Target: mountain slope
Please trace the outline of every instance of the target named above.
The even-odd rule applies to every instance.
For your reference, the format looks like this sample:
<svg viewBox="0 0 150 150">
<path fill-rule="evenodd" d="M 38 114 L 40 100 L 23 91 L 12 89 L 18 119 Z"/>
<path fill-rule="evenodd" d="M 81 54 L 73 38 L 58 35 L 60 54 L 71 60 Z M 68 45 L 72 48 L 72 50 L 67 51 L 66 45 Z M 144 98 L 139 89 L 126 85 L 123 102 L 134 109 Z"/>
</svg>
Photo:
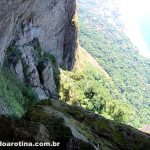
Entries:
<svg viewBox="0 0 150 150">
<path fill-rule="evenodd" d="M 76 62 L 74 67 L 72 71 L 68 71 L 62 70 L 60 72 L 60 89 L 59 96 L 60 94 L 60 99 L 72 105 L 77 105 L 81 106 L 86 109 L 92 111 L 96 113 L 104 116 L 110 119 L 121 122 L 128 123 L 131 119 L 133 116 L 131 115 L 135 112 L 133 110 L 132 112 L 132 107 L 127 102 L 123 101 L 123 97 L 121 95 L 118 91 L 113 82 L 109 76 L 102 67 L 99 66 L 99 65 L 90 54 L 80 47 L 78 47 L 76 54 Z"/>
<path fill-rule="evenodd" d="M 86 64 L 89 64 L 95 68 L 97 68 L 102 75 L 110 80 L 111 80 L 111 78 L 108 74 L 98 63 L 91 55 L 91 54 L 86 51 L 86 50 L 79 46 L 79 47 L 76 53 L 76 61 L 73 69 L 78 70 L 83 70 L 81 69 L 85 68 Z"/>
<path fill-rule="evenodd" d="M 70 0 L 19 0 L 15 1 L 9 0 L 2 0 L 0 3 L 0 58 L 1 65 L 0 78 L 0 144 L 6 146 L 6 141 L 9 146 L 25 142 L 29 142 L 29 145 L 39 142 L 46 142 L 46 144 L 59 144 L 59 149 L 76 150 L 88 149 L 92 150 L 107 149 L 118 150 L 125 149 L 148 150 L 150 146 L 150 136 L 132 127 L 116 122 L 123 122 L 128 123 L 131 119 L 132 109 L 128 102 L 124 101 L 124 97 L 119 93 L 114 82 L 108 73 L 95 61 L 93 57 L 82 48 L 78 46 L 77 35 L 78 33 L 76 9 L 76 0 Z M 35 146 L 34 149 L 39 149 L 41 148 Z M 54 149 L 51 145 L 48 149 Z M 102 115 L 110 119 L 105 119 Z"/>
<path fill-rule="evenodd" d="M 137 127 L 141 126 L 145 124 L 149 124 L 150 116 L 149 112 L 150 96 L 149 92 L 150 88 L 149 80 L 150 68 L 149 60 L 141 57 L 138 53 L 137 49 L 130 41 L 123 31 L 123 24 L 119 20 L 117 16 L 118 11 L 117 8 L 117 4 L 115 7 L 115 1 L 108 0 L 106 1 L 93 1 L 95 2 L 90 1 L 79 1 L 79 7 L 80 29 L 80 40 L 81 46 L 85 48 L 98 62 L 106 71 L 109 75 L 120 93 L 134 108 L 133 108 L 136 112 L 135 116 L 136 120 L 131 120 L 130 124 Z"/>
</svg>

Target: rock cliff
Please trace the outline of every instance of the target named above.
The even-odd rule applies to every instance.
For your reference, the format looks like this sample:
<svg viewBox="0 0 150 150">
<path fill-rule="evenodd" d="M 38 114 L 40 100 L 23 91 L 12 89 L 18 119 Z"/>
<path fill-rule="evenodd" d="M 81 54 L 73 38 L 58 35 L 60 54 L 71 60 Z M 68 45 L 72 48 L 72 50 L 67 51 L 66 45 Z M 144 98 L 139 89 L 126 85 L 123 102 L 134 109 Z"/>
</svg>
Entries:
<svg viewBox="0 0 150 150">
<path fill-rule="evenodd" d="M 84 50 L 80 51 L 76 56 L 77 42 L 76 2 L 75 0 L 0 0 L 0 64 L 2 69 L 5 68 L 3 72 L 0 74 L 0 78 L 2 82 L 0 88 L 2 92 L 2 97 L 0 94 L 0 114 L 4 114 L 6 116 L 0 116 L 0 141 L 10 141 L 49 142 L 53 141 L 60 142 L 60 147 L 57 149 L 76 150 L 107 150 L 105 149 L 120 150 L 124 149 L 127 150 L 148 150 L 150 146 L 150 136 L 127 125 L 117 123 L 95 114 L 76 106 L 70 106 L 67 104 L 60 101 L 54 101 L 58 99 L 59 81 L 59 68 L 70 70 L 72 69 L 75 63 L 75 59 L 79 58 L 79 54 L 85 61 L 76 63 L 76 66 L 83 66 L 86 61 L 98 67 L 101 72 L 106 76 L 106 72 L 98 66 L 97 62 Z M 15 112 L 24 112 L 19 104 L 25 105 L 25 101 L 31 101 L 32 99 L 41 100 L 33 106 L 20 118 L 9 117 L 9 110 L 12 106 L 16 109 Z M 38 96 L 38 99 L 26 91 L 24 86 L 29 84 Z M 5 102 L 12 105 L 7 106 Z M 10 77 L 11 78 L 6 78 L 6 74 Z M 8 74 L 6 70 L 10 70 Z"/>
<path fill-rule="evenodd" d="M 73 21 L 76 11 L 76 5 L 75 0 L 37 0 L 14 0 L 16 1 L 8 0 L 2 0 L 0 3 L 0 65 L 2 68 L 5 58 L 7 62 L 9 58 L 9 66 L 17 75 L 17 76 L 23 80 L 28 80 L 28 83 L 30 83 L 40 99 L 43 99 L 50 96 L 50 97 L 55 98 L 57 94 L 56 86 L 53 79 L 53 74 L 51 62 L 46 61 L 43 59 L 49 55 L 55 59 L 58 67 L 62 67 L 68 69 L 68 70 L 72 69 L 75 59 L 75 53 L 77 46 L 77 29 Z M 46 68 L 40 69 L 39 70 L 39 64 Z M 9 50 L 9 55 L 7 54 Z M 41 64 L 43 61 L 43 65 Z"/>
</svg>

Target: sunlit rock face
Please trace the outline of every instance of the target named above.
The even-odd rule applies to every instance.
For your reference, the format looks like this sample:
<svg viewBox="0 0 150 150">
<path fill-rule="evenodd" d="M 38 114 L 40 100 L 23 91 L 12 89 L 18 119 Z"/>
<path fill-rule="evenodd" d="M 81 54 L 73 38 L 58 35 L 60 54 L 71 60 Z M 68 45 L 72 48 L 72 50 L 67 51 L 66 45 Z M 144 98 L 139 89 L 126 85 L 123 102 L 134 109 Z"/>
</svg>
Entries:
<svg viewBox="0 0 150 150">
<path fill-rule="evenodd" d="M 23 46 L 34 39 L 34 38 L 38 38 L 41 45 L 42 49 L 52 54 L 56 57 L 58 64 L 63 66 L 64 64 L 67 69 L 71 69 L 73 65 L 74 61 L 74 55 L 76 47 L 76 28 L 72 24 L 72 18 L 75 13 L 76 6 L 75 5 L 75 0 L 70 1 L 66 0 L 25 0 L 27 1 L 21 0 L 2 0 L 0 3 L 0 62 L 2 67 L 5 54 L 5 50 L 6 48 L 12 40 L 16 42 L 19 46 Z M 68 36 L 73 38 L 68 41 Z"/>
</svg>

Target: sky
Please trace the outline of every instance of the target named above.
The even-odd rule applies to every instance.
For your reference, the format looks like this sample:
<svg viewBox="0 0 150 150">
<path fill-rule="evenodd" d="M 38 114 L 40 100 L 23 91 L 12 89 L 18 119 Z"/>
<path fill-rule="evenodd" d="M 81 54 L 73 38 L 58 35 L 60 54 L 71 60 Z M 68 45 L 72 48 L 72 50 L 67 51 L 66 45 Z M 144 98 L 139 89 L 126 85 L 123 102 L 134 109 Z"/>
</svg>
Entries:
<svg viewBox="0 0 150 150">
<path fill-rule="evenodd" d="M 140 54 L 146 57 L 149 57 L 150 59 L 150 0 L 122 0 L 120 4 L 120 8 L 122 16 L 126 26 L 126 33 L 130 38 L 131 40 L 139 49 Z"/>
</svg>

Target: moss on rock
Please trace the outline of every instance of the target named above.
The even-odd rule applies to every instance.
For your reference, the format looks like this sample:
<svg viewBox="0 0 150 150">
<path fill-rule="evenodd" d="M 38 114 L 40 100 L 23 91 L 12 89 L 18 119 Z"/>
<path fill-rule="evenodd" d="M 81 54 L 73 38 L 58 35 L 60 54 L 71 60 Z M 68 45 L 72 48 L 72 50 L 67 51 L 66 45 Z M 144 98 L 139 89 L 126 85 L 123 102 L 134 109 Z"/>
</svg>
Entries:
<svg viewBox="0 0 150 150">
<path fill-rule="evenodd" d="M 86 142 L 90 143 L 99 149 L 112 149 L 116 150 L 119 149 L 123 149 L 130 150 L 135 149 L 135 144 L 137 150 L 142 150 L 143 148 L 147 150 L 150 145 L 150 136 L 139 131 L 129 126 L 112 121 L 98 115 L 96 115 L 79 107 L 75 106 L 70 106 L 61 101 L 53 101 L 49 102 L 48 100 L 41 102 L 26 114 L 24 118 L 25 119 L 29 121 L 35 121 L 44 124 L 44 125 L 48 130 L 51 136 L 52 137 L 56 139 L 59 137 L 63 138 L 61 139 L 72 138 L 77 138 L 81 139 Z"/>
</svg>

